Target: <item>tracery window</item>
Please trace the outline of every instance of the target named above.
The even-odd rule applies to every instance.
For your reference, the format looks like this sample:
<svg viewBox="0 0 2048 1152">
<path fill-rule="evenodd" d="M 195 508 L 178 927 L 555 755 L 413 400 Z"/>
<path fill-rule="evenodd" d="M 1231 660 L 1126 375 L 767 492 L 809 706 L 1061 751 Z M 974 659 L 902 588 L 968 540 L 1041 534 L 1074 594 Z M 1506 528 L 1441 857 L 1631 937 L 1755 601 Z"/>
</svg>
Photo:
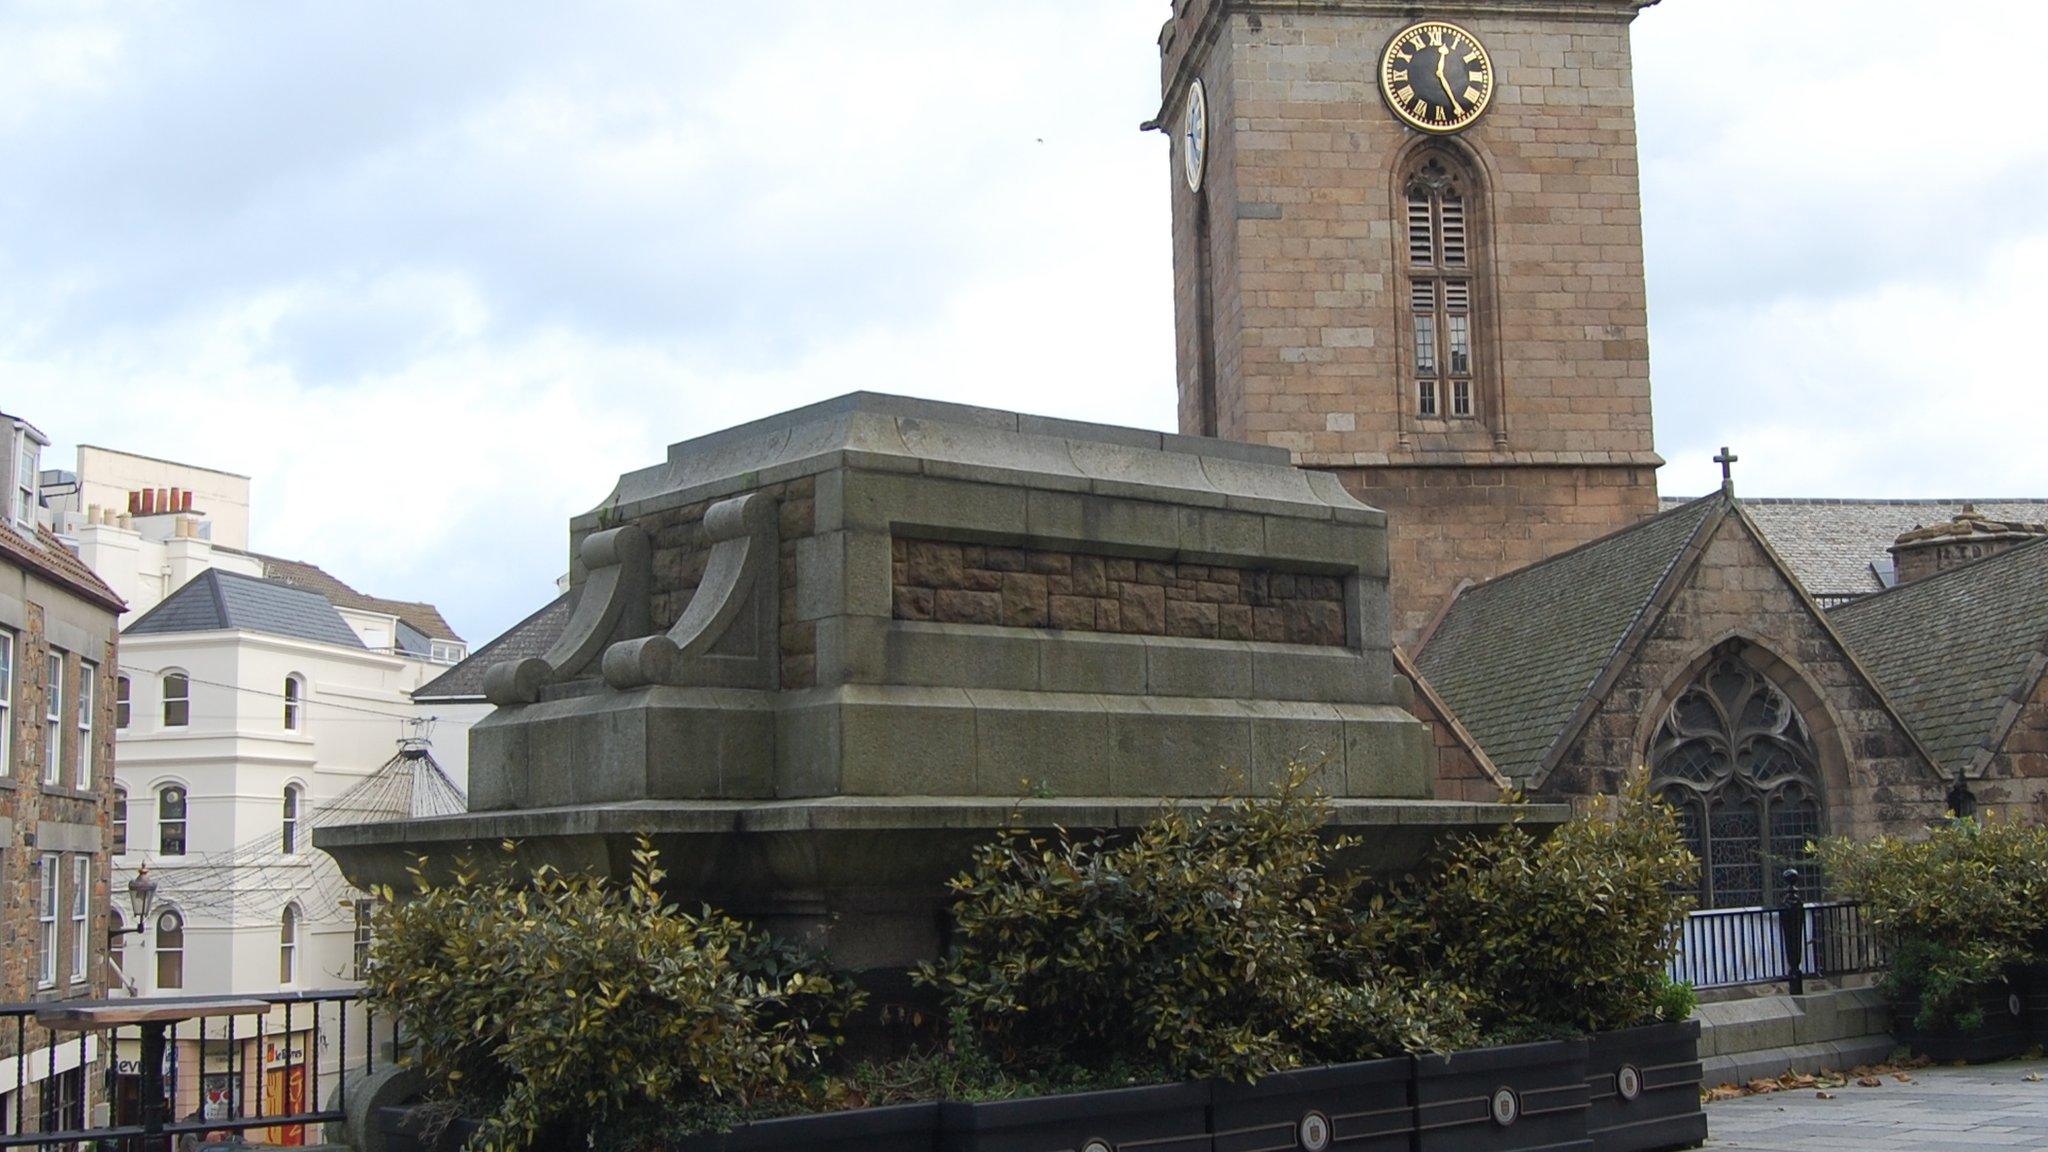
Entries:
<svg viewBox="0 0 2048 1152">
<path fill-rule="evenodd" d="M 1475 416 L 1477 386 L 1475 340 L 1477 294 L 1472 213 L 1474 194 L 1462 166 L 1434 149 L 1425 153 L 1406 178 L 1407 305 L 1415 391 L 1414 410 L 1418 417 L 1433 419 L 1467 419 Z"/>
<path fill-rule="evenodd" d="M 1699 894 L 1701 908 L 1772 905 L 1784 897 L 1779 874 L 1787 867 L 1800 869 L 1802 891 L 1812 898 L 1820 881 L 1805 848 L 1822 830 L 1818 757 L 1805 721 L 1782 691 L 1742 660 L 1740 645 L 1725 649 L 1675 701 L 1652 741 L 1648 755 L 1655 790 L 1679 811 L 1684 832 L 1700 863 Z"/>
</svg>

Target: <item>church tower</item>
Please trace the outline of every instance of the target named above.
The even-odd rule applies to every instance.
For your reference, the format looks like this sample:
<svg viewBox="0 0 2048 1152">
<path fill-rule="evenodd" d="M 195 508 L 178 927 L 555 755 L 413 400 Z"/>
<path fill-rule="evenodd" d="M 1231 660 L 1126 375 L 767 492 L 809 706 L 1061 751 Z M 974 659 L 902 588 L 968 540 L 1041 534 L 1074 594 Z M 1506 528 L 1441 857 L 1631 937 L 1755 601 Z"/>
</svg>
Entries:
<svg viewBox="0 0 2048 1152">
<path fill-rule="evenodd" d="M 1173 138 L 1173 232 L 1180 429 L 1288 448 L 1302 466 L 1328 470 L 1389 517 L 1395 638 L 1411 645 L 1462 582 L 1499 576 L 1656 512 L 1646 311 L 1629 36 L 1635 14 L 1652 0 L 1176 0 L 1161 35 L 1163 103 L 1156 124 Z"/>
</svg>

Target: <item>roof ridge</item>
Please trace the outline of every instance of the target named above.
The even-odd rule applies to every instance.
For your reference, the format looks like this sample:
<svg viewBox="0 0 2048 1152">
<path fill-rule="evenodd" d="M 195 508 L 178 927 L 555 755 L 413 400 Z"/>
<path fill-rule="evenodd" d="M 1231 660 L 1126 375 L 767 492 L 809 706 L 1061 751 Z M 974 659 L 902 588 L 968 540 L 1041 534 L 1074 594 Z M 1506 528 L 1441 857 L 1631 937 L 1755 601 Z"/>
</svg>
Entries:
<svg viewBox="0 0 2048 1152">
<path fill-rule="evenodd" d="M 1828 506 L 1832 505 L 1885 506 L 1906 506 L 1926 504 L 2002 503 L 2009 504 L 2048 504 L 2048 496 L 2014 497 L 1995 497 L 1895 497 L 1891 498 L 1861 497 L 1740 497 L 1745 504 Z M 1660 497 L 1660 499 L 1689 502 L 1696 498 L 1673 497 Z"/>
</svg>

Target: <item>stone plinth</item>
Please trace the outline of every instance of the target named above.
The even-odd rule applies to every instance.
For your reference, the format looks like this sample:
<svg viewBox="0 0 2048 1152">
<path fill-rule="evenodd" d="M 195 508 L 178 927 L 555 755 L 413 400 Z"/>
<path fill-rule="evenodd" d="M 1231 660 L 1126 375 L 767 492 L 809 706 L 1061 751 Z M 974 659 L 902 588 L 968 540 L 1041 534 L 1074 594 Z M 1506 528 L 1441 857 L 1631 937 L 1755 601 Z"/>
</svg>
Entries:
<svg viewBox="0 0 2048 1152">
<path fill-rule="evenodd" d="M 840 961 L 856 965 L 899 965 L 936 949 L 944 878 L 1014 812 L 1031 825 L 1130 827 L 1160 804 L 1263 789 L 1293 759 L 1314 762 L 1344 824 L 1374 829 L 1379 865 L 1411 861 L 1435 828 L 1505 820 L 1506 808 L 1432 802 L 1427 730 L 1407 713 L 1408 684 L 1394 675 L 1388 630 L 1385 518 L 1326 475 L 1292 468 L 1283 450 L 859 393 L 673 446 L 665 463 L 625 475 L 601 508 L 571 522 L 576 601 L 565 636 L 545 656 L 491 668 L 486 689 L 499 709 L 471 729 L 471 814 L 447 819 L 323 830 L 318 839 L 357 880 L 397 881 L 412 851 L 444 857 L 518 838 L 526 858 L 623 873 L 634 836 L 657 841 L 677 895 L 824 934 Z"/>
</svg>

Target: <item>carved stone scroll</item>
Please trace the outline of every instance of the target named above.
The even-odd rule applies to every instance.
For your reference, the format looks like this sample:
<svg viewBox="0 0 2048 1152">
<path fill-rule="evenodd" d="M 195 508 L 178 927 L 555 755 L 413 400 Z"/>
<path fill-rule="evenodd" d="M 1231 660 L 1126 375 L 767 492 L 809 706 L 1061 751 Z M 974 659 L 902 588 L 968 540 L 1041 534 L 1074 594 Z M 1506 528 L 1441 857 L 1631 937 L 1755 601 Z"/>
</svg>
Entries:
<svg viewBox="0 0 2048 1152">
<path fill-rule="evenodd" d="M 587 573 L 564 633 L 544 655 L 494 664 L 485 672 L 485 695 L 493 704 L 504 706 L 533 703 L 546 685 L 576 676 L 595 662 L 607 645 L 624 638 L 644 636 L 650 629 L 650 545 L 644 530 L 634 524 L 589 535 L 581 544 L 580 556 Z"/>
<path fill-rule="evenodd" d="M 613 688 L 630 689 L 653 685 L 775 688 L 778 668 L 779 563 L 777 509 L 773 498 L 752 492 L 711 505 L 702 522 L 703 540 L 713 545 L 701 583 L 676 623 L 664 634 L 625 640 L 608 647 L 601 662 L 604 678 Z"/>
</svg>

